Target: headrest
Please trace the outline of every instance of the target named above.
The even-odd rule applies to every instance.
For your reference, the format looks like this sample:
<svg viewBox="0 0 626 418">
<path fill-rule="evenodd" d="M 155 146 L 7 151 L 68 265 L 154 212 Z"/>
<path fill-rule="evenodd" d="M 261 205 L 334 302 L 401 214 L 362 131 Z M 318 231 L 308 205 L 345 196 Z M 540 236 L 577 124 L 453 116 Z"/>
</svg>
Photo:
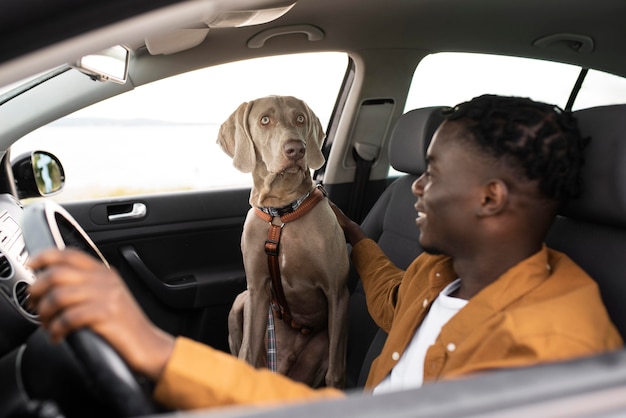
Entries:
<svg viewBox="0 0 626 418">
<path fill-rule="evenodd" d="M 585 154 L 585 163 L 583 169 L 583 192 L 581 198 L 570 201 L 561 211 L 564 216 L 618 226 L 626 227 L 626 105 L 615 105 L 587 109 L 574 112 L 582 134 L 591 138 Z"/>
<path fill-rule="evenodd" d="M 390 138 L 389 152 L 390 162 L 393 168 L 401 172 L 416 175 L 421 175 L 426 169 L 426 160 L 425 162 L 426 151 L 434 133 L 444 119 L 442 111 L 446 107 L 439 106 L 412 110 L 402 115 L 396 124 Z"/>
</svg>

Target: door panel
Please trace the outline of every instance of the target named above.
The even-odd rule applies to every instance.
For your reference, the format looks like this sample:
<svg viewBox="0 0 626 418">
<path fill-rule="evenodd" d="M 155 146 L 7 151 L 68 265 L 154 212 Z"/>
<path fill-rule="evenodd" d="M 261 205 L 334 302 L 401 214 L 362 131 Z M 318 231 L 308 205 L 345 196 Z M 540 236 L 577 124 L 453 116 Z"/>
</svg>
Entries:
<svg viewBox="0 0 626 418">
<path fill-rule="evenodd" d="M 81 202 L 64 205 L 91 237 L 112 266 L 117 269 L 149 317 L 161 328 L 175 335 L 184 335 L 207 343 L 219 349 L 227 350 L 227 314 L 236 295 L 245 289 L 245 276 L 240 249 L 240 239 L 244 220 L 249 208 L 249 188 L 235 190 L 181 193 L 114 200 Z M 136 202 L 145 206 L 145 215 L 130 219 L 108 218 L 112 215 L 130 211 Z"/>
</svg>

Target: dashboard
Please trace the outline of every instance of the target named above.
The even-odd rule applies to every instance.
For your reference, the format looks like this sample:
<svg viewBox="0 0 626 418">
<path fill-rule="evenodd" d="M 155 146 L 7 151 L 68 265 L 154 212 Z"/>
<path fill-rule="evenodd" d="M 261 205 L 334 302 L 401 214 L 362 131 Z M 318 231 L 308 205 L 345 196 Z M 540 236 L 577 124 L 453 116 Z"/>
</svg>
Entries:
<svg viewBox="0 0 626 418">
<path fill-rule="evenodd" d="M 0 194 L 0 314 L 3 319 L 0 323 L 0 356 L 5 354 L 22 344 L 37 327 L 38 323 L 36 314 L 28 306 L 28 287 L 35 280 L 34 275 L 25 265 L 28 258 L 28 254 L 26 249 L 20 224 L 22 218 L 23 210 L 22 204 L 9 194 Z"/>
</svg>

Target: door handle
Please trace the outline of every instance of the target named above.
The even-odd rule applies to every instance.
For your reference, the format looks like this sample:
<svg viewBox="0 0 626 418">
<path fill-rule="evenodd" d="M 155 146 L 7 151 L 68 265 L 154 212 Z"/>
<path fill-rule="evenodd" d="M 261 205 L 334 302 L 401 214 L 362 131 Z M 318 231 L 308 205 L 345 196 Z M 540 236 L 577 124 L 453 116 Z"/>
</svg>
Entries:
<svg viewBox="0 0 626 418">
<path fill-rule="evenodd" d="M 147 208 L 144 203 L 134 202 L 129 211 L 119 213 L 109 214 L 108 219 L 109 222 L 114 222 L 130 220 L 135 220 L 140 219 L 146 216 L 147 212 Z"/>
</svg>

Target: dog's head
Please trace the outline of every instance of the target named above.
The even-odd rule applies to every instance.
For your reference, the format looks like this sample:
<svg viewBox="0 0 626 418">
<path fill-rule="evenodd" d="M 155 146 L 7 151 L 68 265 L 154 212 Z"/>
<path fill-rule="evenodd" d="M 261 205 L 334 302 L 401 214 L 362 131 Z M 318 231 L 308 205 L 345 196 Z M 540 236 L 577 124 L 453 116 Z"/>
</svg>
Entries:
<svg viewBox="0 0 626 418">
<path fill-rule="evenodd" d="M 325 161 L 321 152 L 324 136 L 323 130 L 318 118 L 304 101 L 290 96 L 270 96 L 243 103 L 235 111 L 220 127 L 217 142 L 226 153 L 233 158 L 233 165 L 242 172 L 252 172 L 258 164 L 263 164 L 269 174 L 288 174 L 320 168 Z"/>
</svg>

